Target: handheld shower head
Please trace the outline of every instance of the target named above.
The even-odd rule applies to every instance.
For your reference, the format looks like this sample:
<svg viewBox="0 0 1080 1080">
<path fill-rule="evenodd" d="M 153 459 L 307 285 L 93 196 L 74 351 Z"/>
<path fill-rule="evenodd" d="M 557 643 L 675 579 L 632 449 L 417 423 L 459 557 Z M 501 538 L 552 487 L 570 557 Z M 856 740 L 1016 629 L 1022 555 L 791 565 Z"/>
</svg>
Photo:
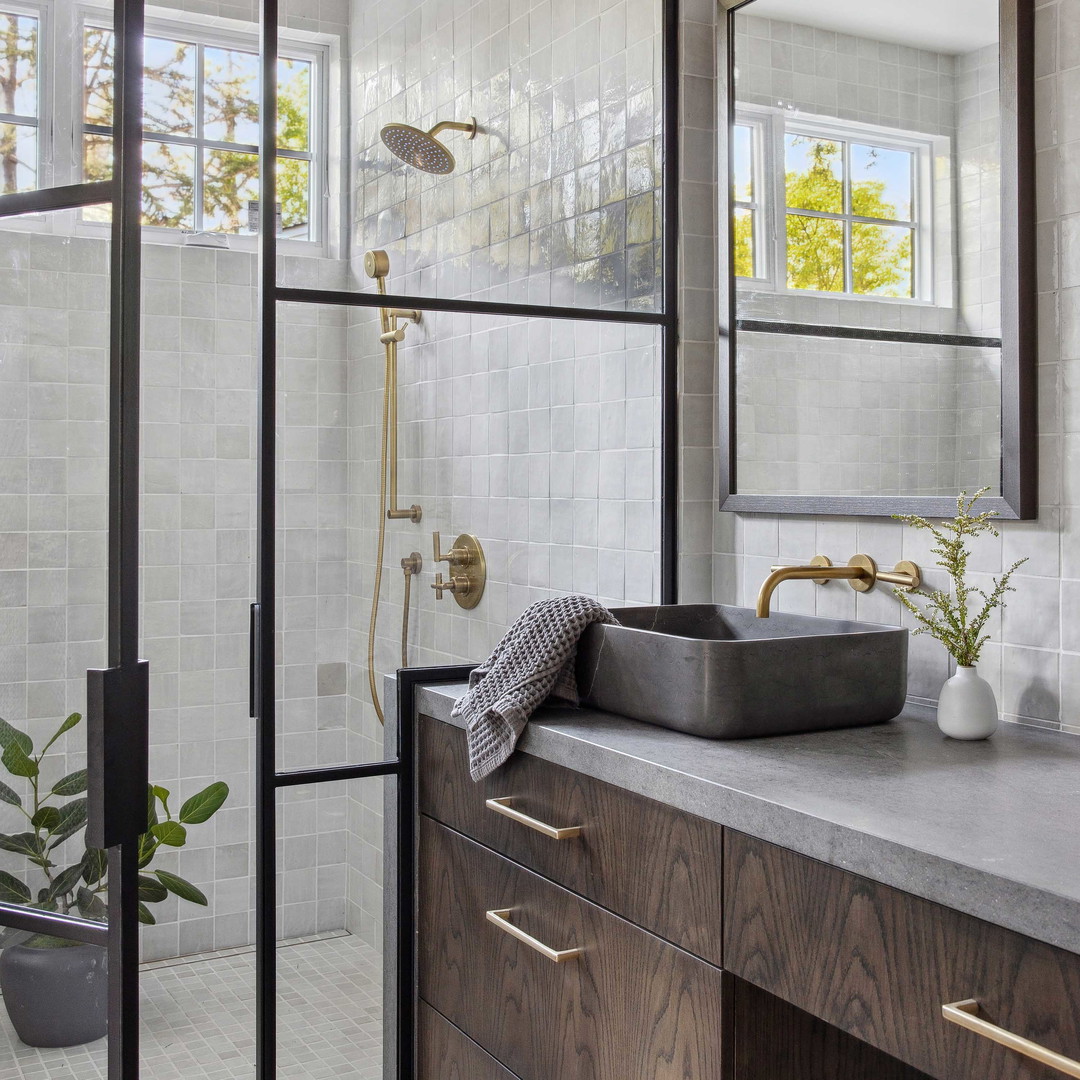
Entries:
<svg viewBox="0 0 1080 1080">
<path fill-rule="evenodd" d="M 468 123 L 449 121 L 440 122 L 427 132 L 407 124 L 394 123 L 385 125 L 381 131 L 381 139 L 390 151 L 402 162 L 429 174 L 444 175 L 453 172 L 456 163 L 453 154 L 435 137 L 444 130 L 458 130 L 466 132 L 469 139 L 474 139 L 478 129 L 476 119 L 472 117 Z"/>
<path fill-rule="evenodd" d="M 389 256 L 385 250 L 378 249 L 366 251 L 364 258 L 364 269 L 368 277 L 375 279 L 382 279 L 388 275 L 390 268 Z"/>
</svg>

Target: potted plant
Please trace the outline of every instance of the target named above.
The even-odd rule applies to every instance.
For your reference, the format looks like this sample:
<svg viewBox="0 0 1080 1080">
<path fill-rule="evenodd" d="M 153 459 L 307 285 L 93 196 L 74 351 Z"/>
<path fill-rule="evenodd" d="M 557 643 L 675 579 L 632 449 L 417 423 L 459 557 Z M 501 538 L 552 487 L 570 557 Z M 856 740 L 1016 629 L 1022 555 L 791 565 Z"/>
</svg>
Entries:
<svg viewBox="0 0 1080 1080">
<path fill-rule="evenodd" d="M 930 531 L 936 543 L 932 549 L 938 564 L 949 576 L 951 588 L 927 593 L 894 589 L 894 594 L 919 622 L 914 634 L 929 633 L 944 645 L 957 664 L 957 672 L 944 684 L 939 698 L 937 720 L 941 732 L 955 739 L 971 740 L 986 739 L 995 732 L 999 722 L 998 708 L 992 687 L 977 674 L 976 666 L 989 635 L 985 633 L 986 624 L 995 610 L 1005 608 L 1005 594 L 1012 591 L 1010 577 L 1027 559 L 1020 559 L 994 580 L 990 592 L 967 583 L 968 541 L 984 534 L 1000 535 L 992 522 L 997 511 L 972 512 L 977 501 L 988 489 L 982 488 L 969 499 L 964 491 L 958 496 L 956 517 L 936 525 L 917 515 L 893 515 L 912 528 Z M 920 596 L 929 601 L 921 609 L 911 597 Z"/>
<path fill-rule="evenodd" d="M 0 869 L 0 901 L 98 920 L 107 918 L 108 862 L 104 850 L 84 846 L 79 857 L 59 863 L 65 844 L 84 829 L 87 818 L 87 773 L 84 768 L 50 782 L 43 777 L 42 764 L 52 744 L 82 721 L 80 713 L 69 715 L 36 753 L 30 737 L 0 718 L 0 764 L 23 787 L 23 794 L 0 780 L 0 800 L 22 819 L 19 832 L 0 833 L 0 849 L 23 857 L 29 865 L 25 878 Z M 7 930 L 0 962 L 0 987 L 8 1014 L 20 1039 L 28 1045 L 46 1047 L 75 1045 L 105 1036 L 107 1025 L 107 956 L 103 947 Z M 168 871 L 149 868 L 161 847 L 180 848 L 187 842 L 187 827 L 208 821 L 225 802 L 230 789 L 219 781 L 185 800 L 174 817 L 169 805 L 170 791 L 156 785 L 149 788 L 147 830 L 139 841 L 139 899 L 138 921 L 147 924 L 156 922 L 148 905 L 163 901 L 171 893 L 186 901 L 206 906 L 207 898 L 195 885 Z"/>
</svg>

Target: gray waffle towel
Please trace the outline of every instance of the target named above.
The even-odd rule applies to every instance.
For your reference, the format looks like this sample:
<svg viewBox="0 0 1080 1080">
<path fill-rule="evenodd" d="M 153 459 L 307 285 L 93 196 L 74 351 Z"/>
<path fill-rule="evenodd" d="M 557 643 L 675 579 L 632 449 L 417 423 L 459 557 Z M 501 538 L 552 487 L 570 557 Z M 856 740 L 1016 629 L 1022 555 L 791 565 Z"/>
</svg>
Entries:
<svg viewBox="0 0 1080 1080">
<path fill-rule="evenodd" d="M 454 705 L 452 715 L 465 718 L 471 778 L 477 782 L 508 760 L 531 714 L 550 695 L 574 706 L 579 702 L 575 673 L 575 658 L 579 638 L 590 623 L 617 623 L 609 611 L 595 600 L 583 595 L 570 595 L 534 603 L 522 613 L 488 658 L 470 674 L 469 689 Z"/>
</svg>

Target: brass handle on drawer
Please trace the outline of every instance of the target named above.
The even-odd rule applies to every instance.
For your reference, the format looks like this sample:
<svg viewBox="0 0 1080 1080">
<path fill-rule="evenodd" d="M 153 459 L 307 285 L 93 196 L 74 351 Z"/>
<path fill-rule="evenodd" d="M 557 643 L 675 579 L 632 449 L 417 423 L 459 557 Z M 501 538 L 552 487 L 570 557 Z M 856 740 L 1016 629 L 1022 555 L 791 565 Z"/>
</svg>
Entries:
<svg viewBox="0 0 1080 1080">
<path fill-rule="evenodd" d="M 942 1006 L 942 1014 L 947 1020 L 1052 1068 L 1070 1077 L 1080 1078 L 1080 1062 L 1069 1058 L 998 1026 L 978 1016 L 979 1005 L 977 1000 L 969 999 Z"/>
<path fill-rule="evenodd" d="M 581 826 L 574 826 L 558 828 L 523 813 L 513 808 L 510 804 L 513 799 L 509 797 L 487 799 L 485 803 L 487 808 L 503 815 L 516 822 L 541 833 L 549 838 L 560 840 L 574 838 L 580 836 L 582 832 Z"/>
<path fill-rule="evenodd" d="M 511 936 L 520 941 L 553 962 L 560 963 L 577 958 L 583 954 L 584 950 L 580 948 L 561 950 L 553 949 L 514 925 L 509 920 L 511 909 L 487 910 L 485 914 L 487 920 Z"/>
</svg>

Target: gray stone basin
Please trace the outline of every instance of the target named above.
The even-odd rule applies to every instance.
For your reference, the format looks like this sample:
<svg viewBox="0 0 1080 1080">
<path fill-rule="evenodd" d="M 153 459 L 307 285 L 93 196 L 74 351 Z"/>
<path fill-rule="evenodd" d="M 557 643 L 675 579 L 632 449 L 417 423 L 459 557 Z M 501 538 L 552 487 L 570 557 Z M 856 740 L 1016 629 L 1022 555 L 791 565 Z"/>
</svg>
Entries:
<svg viewBox="0 0 1080 1080">
<path fill-rule="evenodd" d="M 759 620 L 752 609 L 711 605 L 676 605 L 614 609 L 613 613 L 622 625 L 592 625 L 584 633 L 578 649 L 577 674 L 582 704 L 706 738 L 733 739 L 875 724 L 889 720 L 901 713 L 906 698 L 908 630 L 878 625 L 780 613 Z"/>
</svg>

